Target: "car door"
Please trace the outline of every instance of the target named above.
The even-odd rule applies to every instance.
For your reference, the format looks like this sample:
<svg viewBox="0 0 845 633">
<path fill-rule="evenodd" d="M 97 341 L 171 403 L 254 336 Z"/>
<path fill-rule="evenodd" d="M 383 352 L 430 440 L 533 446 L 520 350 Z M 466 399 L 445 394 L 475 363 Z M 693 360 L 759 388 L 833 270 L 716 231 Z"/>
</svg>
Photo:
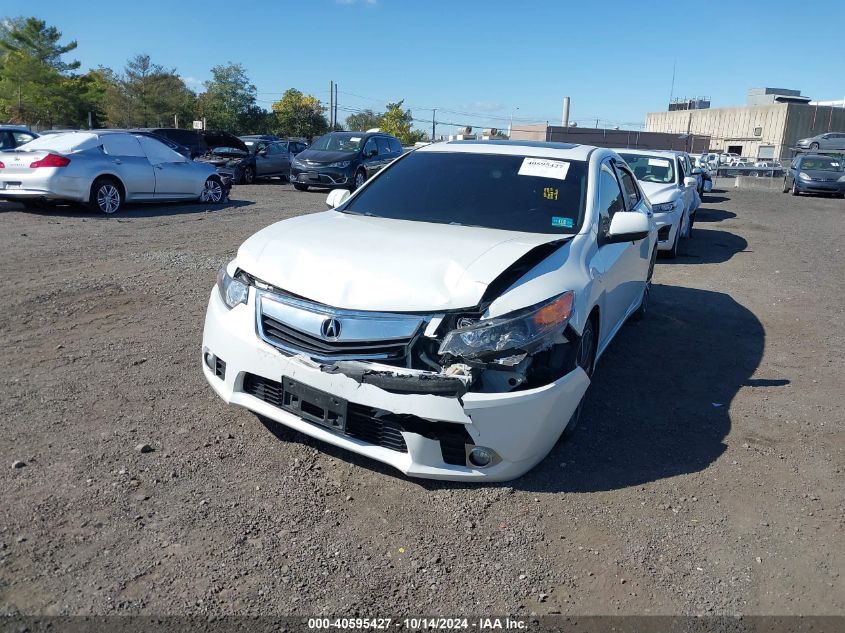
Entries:
<svg viewBox="0 0 845 633">
<path fill-rule="evenodd" d="M 370 137 L 366 142 L 362 152 L 362 163 L 367 173 L 368 178 L 375 174 L 379 169 L 379 162 L 380 162 L 378 145 L 375 137 Z"/>
<path fill-rule="evenodd" d="M 379 170 L 387 166 L 394 159 L 393 151 L 390 145 L 388 137 L 376 137 L 376 140 L 379 151 Z"/>
<path fill-rule="evenodd" d="M 643 239 L 639 242 L 609 243 L 607 239 L 612 217 L 618 212 L 626 210 L 626 202 L 612 161 L 608 159 L 602 163 L 598 176 L 598 210 L 597 239 L 598 251 L 596 261 L 603 293 L 599 349 L 603 349 L 612 338 L 627 316 L 642 287 L 634 284 L 632 280 L 645 278 L 641 271 L 641 251 Z M 643 204 L 641 200 L 636 204 Z"/>
<path fill-rule="evenodd" d="M 786 184 L 791 187 L 797 177 L 798 172 L 799 168 L 799 159 L 795 158 L 791 163 L 787 171 L 786 176 Z"/>
<path fill-rule="evenodd" d="M 176 199 L 195 196 L 199 188 L 197 175 L 190 162 L 182 155 L 168 147 L 163 143 L 153 138 L 145 136 L 137 136 L 149 162 L 153 168 L 155 183 L 155 197 L 163 199 Z"/>
<path fill-rule="evenodd" d="M 288 142 L 273 142 L 268 148 L 268 156 L 271 160 L 273 173 L 275 175 L 285 175 L 289 173 L 290 167 L 291 157 L 288 150 L 289 146 Z"/>
<path fill-rule="evenodd" d="M 695 192 L 695 185 L 686 185 L 684 181 L 686 177 L 691 175 L 687 170 L 685 162 L 682 156 L 678 156 L 676 160 L 677 172 L 677 184 L 683 193 L 684 205 L 684 209 L 685 213 L 689 213 L 692 208 Z"/>
<path fill-rule="evenodd" d="M 257 141 L 254 146 L 255 172 L 256 176 L 265 176 L 272 173 L 272 160 L 269 155 L 268 150 L 270 143 L 263 141 Z"/>
<path fill-rule="evenodd" d="M 155 195 L 156 181 L 153 167 L 141 146 L 139 138 L 127 133 L 111 133 L 100 136 L 109 171 L 113 171 L 121 180 L 125 189 L 125 197 L 127 201 L 152 199 Z"/>
</svg>

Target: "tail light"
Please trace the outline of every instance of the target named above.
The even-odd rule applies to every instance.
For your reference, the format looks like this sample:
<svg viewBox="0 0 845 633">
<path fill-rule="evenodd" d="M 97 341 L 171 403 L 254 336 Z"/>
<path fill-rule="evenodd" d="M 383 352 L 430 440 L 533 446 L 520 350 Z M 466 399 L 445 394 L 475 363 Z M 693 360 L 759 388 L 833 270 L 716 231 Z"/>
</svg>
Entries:
<svg viewBox="0 0 845 633">
<path fill-rule="evenodd" d="M 0 169 L 6 168 L 5 167 L 4 162 L 0 161 Z"/>
<path fill-rule="evenodd" d="M 69 158 L 51 153 L 40 159 L 30 164 L 30 168 L 49 167 L 65 167 L 71 162 Z"/>
</svg>

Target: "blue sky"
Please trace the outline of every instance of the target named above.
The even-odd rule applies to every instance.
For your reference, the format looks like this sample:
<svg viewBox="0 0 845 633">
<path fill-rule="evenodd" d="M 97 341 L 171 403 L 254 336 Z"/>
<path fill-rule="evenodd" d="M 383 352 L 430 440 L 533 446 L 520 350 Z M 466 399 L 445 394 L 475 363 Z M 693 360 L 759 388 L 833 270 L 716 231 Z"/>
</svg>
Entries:
<svg viewBox="0 0 845 633">
<path fill-rule="evenodd" d="M 120 70 L 128 57 L 143 51 L 165 67 L 175 67 L 192 88 L 200 89 L 212 66 L 230 61 L 242 63 L 259 92 L 260 105 L 267 107 L 291 86 L 328 101 L 330 79 L 338 82 L 340 108 L 382 108 L 388 100 L 404 99 L 416 118 L 431 120 L 431 108 L 438 108 L 437 121 L 506 128 L 511 115 L 516 123 L 559 121 L 563 96 L 572 97 L 571 118 L 582 125 L 634 127 L 643 124 L 646 112 L 665 109 L 672 90 L 673 67 L 676 63 L 674 96 L 709 96 L 714 106 L 743 104 L 748 88 L 766 86 L 798 89 L 816 100 L 845 98 L 845 66 L 841 50 L 845 20 L 845 2 L 832 0 L 799 5 L 783 1 L 623 2 L 506 1 L 320 0 L 181 0 L 132 2 L 3 0 L 0 16 L 37 15 L 80 43 L 75 55 L 85 68 L 106 65 Z M 801 51 L 810 37 L 813 54 Z M 438 134 L 453 131 L 453 127 L 438 125 Z"/>
</svg>

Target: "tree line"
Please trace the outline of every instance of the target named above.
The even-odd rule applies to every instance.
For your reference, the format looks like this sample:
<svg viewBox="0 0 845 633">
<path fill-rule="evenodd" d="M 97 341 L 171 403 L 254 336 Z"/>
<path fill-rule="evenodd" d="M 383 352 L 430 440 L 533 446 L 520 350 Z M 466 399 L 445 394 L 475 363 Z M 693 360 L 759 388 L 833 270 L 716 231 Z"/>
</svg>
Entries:
<svg viewBox="0 0 845 633">
<path fill-rule="evenodd" d="M 326 107 L 314 96 L 289 87 L 268 111 L 257 104 L 257 91 L 241 64 L 231 62 L 213 67 L 200 92 L 194 92 L 175 69 L 156 64 L 148 54 L 139 54 L 129 59 L 121 70 L 100 66 L 82 73 L 79 60 L 65 60 L 77 47 L 77 40 L 64 43 L 62 31 L 35 17 L 0 18 L 0 122 L 24 125 L 42 130 L 58 127 L 83 128 L 190 127 L 193 120 L 204 120 L 208 129 L 224 130 L 237 135 L 263 133 L 313 138 L 329 131 Z M 413 117 L 401 100 L 387 105 L 383 113 L 367 110 L 352 114 L 346 120 L 346 129 L 359 131 L 377 127 L 396 136 L 406 145 L 424 139 L 426 134 L 412 128 Z"/>
</svg>

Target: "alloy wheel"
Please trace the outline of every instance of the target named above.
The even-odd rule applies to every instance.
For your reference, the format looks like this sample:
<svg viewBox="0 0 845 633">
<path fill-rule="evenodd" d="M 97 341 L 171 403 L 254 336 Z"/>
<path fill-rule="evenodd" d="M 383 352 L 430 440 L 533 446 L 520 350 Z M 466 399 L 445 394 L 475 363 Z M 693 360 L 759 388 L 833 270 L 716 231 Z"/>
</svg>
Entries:
<svg viewBox="0 0 845 633">
<path fill-rule="evenodd" d="M 97 189 L 97 203 L 99 208 L 103 213 L 112 214 L 116 212 L 120 206 L 120 192 L 113 184 L 104 184 Z"/>
<path fill-rule="evenodd" d="M 201 200 L 204 202 L 210 202 L 215 203 L 220 202 L 223 196 L 222 187 L 218 180 L 212 179 L 208 179 L 205 183 L 201 196 Z"/>
</svg>

